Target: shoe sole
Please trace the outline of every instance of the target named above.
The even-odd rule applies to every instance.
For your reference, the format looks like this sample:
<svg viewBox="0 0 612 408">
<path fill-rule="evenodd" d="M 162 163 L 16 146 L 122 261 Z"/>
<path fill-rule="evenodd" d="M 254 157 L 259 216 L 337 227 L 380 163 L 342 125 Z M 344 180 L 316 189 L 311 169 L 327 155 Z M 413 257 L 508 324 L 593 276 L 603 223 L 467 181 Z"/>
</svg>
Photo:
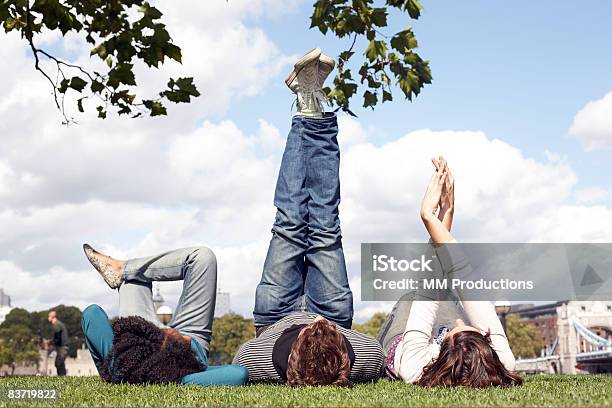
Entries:
<svg viewBox="0 0 612 408">
<path fill-rule="evenodd" d="M 321 54 L 319 58 L 319 62 L 322 64 L 326 65 L 331 68 L 329 69 L 332 70 L 335 66 L 335 60 L 328 56 L 324 54 Z"/>
<path fill-rule="evenodd" d="M 307 65 L 320 57 L 321 51 L 319 48 L 315 48 L 308 52 L 302 57 L 294 64 L 294 68 L 285 81 L 286 85 L 289 86 L 297 76 L 301 70 Z"/>
<path fill-rule="evenodd" d="M 116 289 L 122 284 L 115 285 L 111 284 L 105 275 L 103 271 L 99 269 L 92 257 L 91 258 L 88 252 L 90 251 L 96 253 L 97 252 L 94 248 L 87 244 L 83 244 L 83 250 L 85 254 L 85 255 L 89 262 L 100 275 L 108 286 L 112 289 Z"/>
</svg>

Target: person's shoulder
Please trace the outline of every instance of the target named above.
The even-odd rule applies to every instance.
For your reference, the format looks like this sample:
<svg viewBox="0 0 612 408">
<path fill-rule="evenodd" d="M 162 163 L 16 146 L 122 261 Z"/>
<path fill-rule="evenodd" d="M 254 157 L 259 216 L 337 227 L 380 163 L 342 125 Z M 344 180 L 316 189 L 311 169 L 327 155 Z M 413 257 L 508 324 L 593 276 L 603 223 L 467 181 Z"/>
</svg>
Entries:
<svg viewBox="0 0 612 408">
<path fill-rule="evenodd" d="M 315 320 L 319 315 L 315 313 L 305 312 L 300 311 L 298 312 L 294 312 L 282 318 L 272 325 L 269 329 L 264 332 L 265 333 L 271 329 L 275 329 L 281 327 L 285 328 L 297 324 L 308 324 Z"/>
<path fill-rule="evenodd" d="M 353 329 L 340 328 L 339 329 L 343 335 L 344 335 L 354 348 L 357 347 L 365 347 L 373 349 L 382 352 L 382 347 L 379 342 L 373 337 Z"/>
</svg>

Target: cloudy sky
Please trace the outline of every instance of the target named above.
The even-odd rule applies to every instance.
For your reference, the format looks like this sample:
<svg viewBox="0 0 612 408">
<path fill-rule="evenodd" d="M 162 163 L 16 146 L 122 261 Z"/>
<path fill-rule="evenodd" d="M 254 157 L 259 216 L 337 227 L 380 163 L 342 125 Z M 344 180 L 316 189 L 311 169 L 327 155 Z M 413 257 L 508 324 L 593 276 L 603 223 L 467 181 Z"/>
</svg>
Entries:
<svg viewBox="0 0 612 408">
<path fill-rule="evenodd" d="M 156 90 L 171 75 L 192 75 L 203 95 L 190 105 L 170 106 L 168 117 L 136 120 L 110 118 L 102 121 L 89 114 L 77 116 L 79 124 L 64 128 L 44 79 L 34 71 L 32 58 L 20 37 L 0 35 L 0 138 L 0 286 L 12 297 L 13 305 L 35 310 L 63 303 L 83 307 L 95 301 L 116 314 L 118 300 L 86 262 L 80 246 L 85 241 L 117 257 L 128 258 L 184 246 L 206 244 L 218 254 L 220 288 L 232 294 L 232 310 L 250 316 L 274 217 L 273 191 L 286 134 L 289 130 L 292 96 L 282 82 L 297 57 L 315 45 L 334 56 L 349 44 L 308 30 L 312 1 L 262 0 L 199 1 L 157 2 L 175 42 L 183 48 L 183 65 L 167 64 L 159 73 L 140 70 L 144 92 Z M 359 301 L 359 243 L 364 242 L 421 242 L 426 234 L 418 218 L 418 206 L 431 171 L 430 156 L 445 154 L 457 176 L 456 237 L 467 242 L 612 242 L 612 181 L 610 174 L 612 139 L 612 59 L 610 48 L 612 3 L 594 0 L 577 7 L 575 3 L 553 1 L 483 2 L 425 2 L 423 17 L 414 25 L 422 56 L 431 60 L 434 80 L 413 103 L 399 99 L 373 112 L 357 108 L 358 119 L 340 116 L 342 197 L 341 214 L 347 262 L 356 299 L 357 321 L 390 305 Z M 73 61 L 89 64 L 89 50 L 79 38 L 44 35 L 40 43 Z M 162 284 L 162 293 L 172 306 L 178 299 L 180 284 Z M 390 34 L 411 23 L 394 14 Z"/>
</svg>

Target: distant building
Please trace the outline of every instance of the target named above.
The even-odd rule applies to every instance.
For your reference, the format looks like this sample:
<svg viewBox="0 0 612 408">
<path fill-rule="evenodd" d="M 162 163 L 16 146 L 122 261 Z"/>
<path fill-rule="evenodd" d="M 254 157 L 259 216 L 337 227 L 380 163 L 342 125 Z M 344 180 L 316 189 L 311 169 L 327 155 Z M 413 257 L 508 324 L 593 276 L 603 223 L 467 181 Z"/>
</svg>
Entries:
<svg viewBox="0 0 612 408">
<path fill-rule="evenodd" d="M 161 295 L 159 285 L 153 296 L 153 301 L 157 316 L 162 323 L 166 324 L 172 319 L 173 311 L 169 306 L 165 304 L 165 298 Z M 230 293 L 226 292 L 217 291 L 216 296 L 215 310 L 214 317 L 216 318 L 227 314 L 231 312 L 230 303 Z"/>
<path fill-rule="evenodd" d="M 172 310 L 169 306 L 165 305 L 165 300 L 161 294 L 159 286 L 158 284 L 156 292 L 152 299 L 154 304 L 155 309 L 158 319 L 164 324 L 168 324 L 172 318 Z"/>
<path fill-rule="evenodd" d="M 168 324 L 172 318 L 172 310 L 169 306 L 165 305 L 161 305 L 157 310 L 156 313 L 160 321 L 164 324 Z"/>
<path fill-rule="evenodd" d="M 165 300 L 161 294 L 160 291 L 159 284 L 155 293 L 152 298 L 156 312 L 165 302 Z"/>
<path fill-rule="evenodd" d="M 219 290 L 216 294 L 216 300 L 214 317 L 216 318 L 227 314 L 231 312 L 230 303 L 230 293 L 226 292 L 222 292 Z"/>
<path fill-rule="evenodd" d="M 0 324 L 5 321 L 6 316 L 12 309 L 10 296 L 7 295 L 1 287 L 0 289 Z"/>
<path fill-rule="evenodd" d="M 612 372 L 612 351 L 610 347 L 612 340 L 612 301 L 561 301 L 554 303 L 540 305 L 526 304 L 516 304 L 511 306 L 510 314 L 515 314 L 533 324 L 540 333 L 544 347 L 541 352 L 541 357 L 530 359 L 524 359 L 517 361 L 517 370 L 528 372 L 543 372 L 573 374 L 582 371 L 593 373 Z M 597 346 L 597 342 L 601 343 L 607 341 L 608 349 Z"/>
<path fill-rule="evenodd" d="M 0 306 L 6 306 L 11 307 L 11 301 L 10 296 L 7 295 L 1 287 L 0 289 Z"/>
</svg>

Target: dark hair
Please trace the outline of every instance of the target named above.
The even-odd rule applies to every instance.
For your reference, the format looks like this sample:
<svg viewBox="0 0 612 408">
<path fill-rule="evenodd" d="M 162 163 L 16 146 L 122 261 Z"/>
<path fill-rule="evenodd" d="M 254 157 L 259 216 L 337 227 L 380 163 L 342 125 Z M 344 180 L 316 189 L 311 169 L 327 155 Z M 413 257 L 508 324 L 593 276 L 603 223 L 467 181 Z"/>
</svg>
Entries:
<svg viewBox="0 0 612 408">
<path fill-rule="evenodd" d="M 513 385 L 521 385 L 523 381 L 519 376 L 507 370 L 500 360 L 495 350 L 491 347 L 489 334 L 484 335 L 473 331 L 461 331 L 445 338 L 441 344 L 439 356 L 425 367 L 422 375 L 416 384 L 424 387 L 445 386 L 464 386 L 474 388 L 482 388 L 492 386 L 506 387 Z"/>
<path fill-rule="evenodd" d="M 186 342 L 166 336 L 164 332 L 153 324 L 138 316 L 131 316 L 117 319 L 112 325 L 114 337 L 112 350 L 104 360 L 101 370 L 101 377 L 106 381 L 114 383 L 125 382 L 133 384 L 141 384 L 146 383 L 157 384 L 174 382 L 189 374 L 203 370 L 203 366 L 197 359 L 195 354 Z"/>
<path fill-rule="evenodd" d="M 350 369 L 350 360 L 348 350 L 343 336 L 332 323 L 325 320 L 319 320 L 304 327 L 292 347 L 287 370 L 287 383 L 292 386 L 313 385 L 326 385 L 347 386 L 351 384 L 349 379 Z"/>
</svg>

